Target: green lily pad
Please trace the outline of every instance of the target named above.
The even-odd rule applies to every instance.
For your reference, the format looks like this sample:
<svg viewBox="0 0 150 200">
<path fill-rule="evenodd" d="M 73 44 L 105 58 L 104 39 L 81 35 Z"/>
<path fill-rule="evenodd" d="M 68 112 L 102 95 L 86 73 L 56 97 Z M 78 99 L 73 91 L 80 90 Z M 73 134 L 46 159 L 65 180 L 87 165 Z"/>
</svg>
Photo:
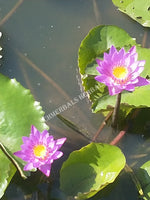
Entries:
<svg viewBox="0 0 150 200">
<path fill-rule="evenodd" d="M 142 165 L 138 171 L 138 176 L 140 180 L 143 187 L 148 186 L 146 185 L 150 184 L 150 161 L 148 161 Z"/>
<path fill-rule="evenodd" d="M 141 75 L 141 76 L 145 77 L 150 74 L 150 49 L 143 48 L 138 44 L 136 43 L 135 39 L 131 37 L 122 29 L 115 26 L 107 26 L 98 26 L 91 30 L 81 43 L 78 56 L 79 67 L 82 79 L 82 83 L 84 87 L 85 91 L 89 92 L 90 88 L 96 89 L 91 93 L 89 94 L 89 98 L 92 102 L 92 108 L 93 112 L 103 111 L 104 110 L 108 110 L 108 105 L 111 110 L 114 106 L 116 101 L 116 96 L 111 96 L 109 95 L 107 86 L 95 80 L 94 77 L 97 76 L 95 59 L 98 57 L 102 59 L 103 57 L 103 53 L 109 51 L 109 48 L 113 45 L 119 49 L 123 47 L 127 50 L 132 46 L 136 46 L 138 55 L 138 60 L 147 60 L 145 65 L 144 70 Z M 134 92 L 130 92 L 124 91 L 122 94 L 122 98 L 121 102 L 126 105 L 129 105 L 135 107 L 150 107 L 150 95 L 148 95 L 150 91 L 150 85 L 147 86 L 137 87 Z"/>
<path fill-rule="evenodd" d="M 150 1 L 148 0 L 121 0 L 123 1 L 119 0 L 112 0 L 113 4 L 119 8 L 119 10 L 126 14 L 136 21 L 142 25 L 146 27 L 150 27 Z"/>
<path fill-rule="evenodd" d="M 139 169 L 137 174 L 142 186 L 144 193 L 144 198 L 142 199 L 149 200 L 150 198 L 150 161 L 148 161 L 142 165 Z"/>
<path fill-rule="evenodd" d="M 84 147 L 79 150 L 72 152 L 67 160 L 67 161 L 64 162 L 60 172 L 60 187 L 66 194 L 70 196 L 74 196 L 77 199 L 86 199 L 91 197 L 110 183 L 112 183 L 116 178 L 125 165 L 125 158 L 123 154 L 119 148 L 118 147 L 107 144 L 97 143 L 92 143 Z"/>
<path fill-rule="evenodd" d="M 0 143 L 5 145 L 10 152 L 12 153 L 16 151 L 20 150 L 20 146 L 22 143 L 22 136 L 29 136 L 31 127 L 32 124 L 41 131 L 48 128 L 45 122 L 44 117 L 44 113 L 39 103 L 35 101 L 29 90 L 26 89 L 22 86 L 14 79 L 10 79 L 4 75 L 0 74 Z M 0 187 L 0 198 L 1 198 L 10 181 L 15 173 L 16 169 L 11 161 L 7 158 L 5 154 L 0 150 Z M 20 158 L 19 161 L 23 165 L 24 163 Z"/>
</svg>

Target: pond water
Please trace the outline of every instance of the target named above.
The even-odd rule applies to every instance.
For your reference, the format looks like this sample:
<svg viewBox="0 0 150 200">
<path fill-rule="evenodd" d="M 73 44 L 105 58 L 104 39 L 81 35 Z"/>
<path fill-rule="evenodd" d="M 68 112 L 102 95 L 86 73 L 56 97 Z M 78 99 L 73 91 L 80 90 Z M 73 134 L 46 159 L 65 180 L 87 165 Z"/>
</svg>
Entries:
<svg viewBox="0 0 150 200">
<path fill-rule="evenodd" d="M 104 118 L 101 113 L 92 114 L 90 107 L 91 105 L 87 98 L 82 98 L 75 104 L 75 98 L 83 94 L 83 90 L 81 86 L 80 76 L 78 72 L 78 65 L 77 60 L 79 47 L 82 40 L 86 36 L 90 29 L 98 25 L 106 24 L 118 26 L 126 31 L 140 43 L 146 47 L 150 47 L 150 43 L 146 37 L 150 36 L 149 30 L 134 22 L 130 18 L 119 12 L 110 0 L 35 0 L 15 0 L 11 1 L 7 0 L 0 0 L 0 30 L 3 34 L 1 41 L 3 58 L 1 62 L 0 72 L 11 78 L 15 78 L 19 82 L 26 88 L 30 89 L 35 99 L 40 102 L 45 114 L 45 118 L 52 134 L 57 138 L 63 136 L 67 137 L 67 143 L 63 146 L 64 157 L 53 166 L 52 175 L 49 179 L 45 179 L 41 174 L 34 175 L 26 181 L 21 181 L 17 172 L 6 191 L 5 195 L 2 199 L 12 200 L 35 199 L 56 199 L 60 200 L 69 199 L 59 189 L 59 170 L 63 161 L 73 149 L 78 149 L 89 142 L 97 131 Z M 128 164 L 133 166 L 135 169 L 148 159 L 149 148 L 147 148 L 148 144 L 148 140 L 144 138 L 142 134 L 127 133 L 119 145 L 126 156 Z M 113 186 L 110 186 L 110 192 L 105 194 L 101 199 L 108 200 L 134 200 L 138 199 L 138 194 L 134 184 L 130 176 L 122 173 Z M 79 134 L 68 127 L 54 115 L 56 109 L 69 102 L 68 109 L 59 113 L 78 126 L 83 132 L 86 137 Z M 103 142 L 110 142 L 115 135 L 112 135 L 111 127 L 106 126 L 101 133 L 97 140 Z M 4 18 L 18 2 L 20 4 L 8 18 Z M 138 154 L 143 155 L 142 159 L 138 162 Z M 99 194 L 92 200 L 100 199 L 101 194 Z M 148 119 L 145 115 L 145 119 L 149 130 Z"/>
</svg>

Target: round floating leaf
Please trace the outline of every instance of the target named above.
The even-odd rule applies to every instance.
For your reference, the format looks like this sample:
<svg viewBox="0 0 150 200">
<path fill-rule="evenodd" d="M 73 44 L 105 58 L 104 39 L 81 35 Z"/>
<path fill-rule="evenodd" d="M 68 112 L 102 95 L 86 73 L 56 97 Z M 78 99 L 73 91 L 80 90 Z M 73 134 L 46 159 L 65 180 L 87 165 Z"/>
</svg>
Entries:
<svg viewBox="0 0 150 200">
<path fill-rule="evenodd" d="M 102 54 L 106 51 L 113 45 L 116 47 L 128 46 L 131 45 L 131 46 L 136 44 L 135 39 L 131 38 L 123 29 L 119 28 L 116 26 L 109 26 L 101 25 L 103 26 L 98 26 L 92 29 L 81 43 L 79 50 L 79 55 L 78 62 L 79 60 L 80 73 L 83 74 L 84 74 L 88 64 L 93 63 L 91 62 L 96 60 L 95 59 L 96 57 L 101 55 Z"/>
<path fill-rule="evenodd" d="M 92 143 L 84 147 L 79 150 L 72 152 L 67 160 L 67 161 L 64 162 L 60 172 L 60 186 L 63 191 L 68 195 L 71 196 L 75 196 L 76 199 L 86 199 L 91 197 L 110 183 L 112 183 L 118 175 L 125 165 L 125 158 L 123 154 L 119 148 L 118 147 L 107 144 L 97 143 Z"/>
<path fill-rule="evenodd" d="M 109 104 L 110 108 L 114 107 L 116 100 L 116 96 L 110 96 L 107 87 L 103 84 L 98 82 L 93 78 L 97 75 L 96 68 L 96 64 L 95 59 L 98 57 L 102 59 L 103 57 L 103 53 L 109 51 L 109 48 L 113 45 L 119 49 L 123 47 L 127 50 L 135 45 L 137 48 L 138 60 L 147 60 L 145 65 L 144 70 L 141 75 L 141 76 L 145 77 L 150 74 L 150 49 L 143 48 L 138 45 L 134 38 L 130 37 L 124 30 L 115 26 L 97 26 L 89 32 L 89 33 L 81 43 L 79 50 L 78 60 L 79 62 L 79 66 L 80 72 L 82 76 L 82 83 L 84 87 L 85 91 L 89 91 L 93 87 L 95 88 L 94 92 L 90 93 L 89 97 L 92 102 L 92 108 L 94 113 L 101 110 L 107 110 Z M 127 104 L 138 107 L 150 106 L 150 95 L 148 95 L 150 91 L 150 85 L 147 86 L 137 87 L 133 93 L 125 91 L 122 94 L 122 101 L 120 102 Z"/>
<path fill-rule="evenodd" d="M 149 200 L 150 198 L 150 184 L 146 186 L 144 190 L 144 195 L 143 199 L 145 200 Z"/>
<path fill-rule="evenodd" d="M 143 189 L 144 191 L 144 198 L 142 199 L 149 200 L 150 198 L 150 161 L 148 161 L 145 163 L 139 168 L 138 173 L 139 174 L 137 174 L 140 181 Z"/>
<path fill-rule="evenodd" d="M 44 113 L 41 107 L 38 102 L 34 101 L 33 97 L 30 93 L 30 91 L 24 88 L 14 79 L 10 79 L 4 75 L 0 74 L 0 143 L 4 144 L 11 153 L 11 154 L 16 151 L 20 150 L 20 146 L 22 143 L 22 136 L 29 136 L 32 123 L 36 127 L 41 131 L 48 128 L 45 122 L 44 117 Z M 17 170 L 14 166 L 2 151 L 0 150 L 0 187 L 0 198 L 3 194 L 11 179 Z M 23 160 L 19 160 L 20 161 L 23 165 Z"/>
<path fill-rule="evenodd" d="M 149 184 L 150 184 L 150 161 L 148 161 L 142 165 L 138 171 L 138 176 L 142 184 L 143 187 L 144 185 L 144 187 Z"/>
<path fill-rule="evenodd" d="M 116 6 L 120 9 L 119 10 L 128 15 L 133 19 L 137 21 L 139 23 L 146 27 L 150 27 L 150 1 L 148 0 L 112 0 L 115 6 Z"/>
</svg>

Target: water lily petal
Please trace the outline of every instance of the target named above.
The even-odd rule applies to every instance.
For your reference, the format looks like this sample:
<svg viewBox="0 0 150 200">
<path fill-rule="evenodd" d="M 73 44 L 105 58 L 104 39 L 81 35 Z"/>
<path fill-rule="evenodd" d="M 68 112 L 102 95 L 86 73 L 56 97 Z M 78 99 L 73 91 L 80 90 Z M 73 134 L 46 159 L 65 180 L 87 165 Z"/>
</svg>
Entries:
<svg viewBox="0 0 150 200">
<path fill-rule="evenodd" d="M 60 151 L 59 150 L 66 140 L 66 138 L 62 138 L 55 140 L 51 134 L 50 136 L 47 130 L 44 130 L 41 134 L 32 124 L 31 129 L 31 133 L 29 137 L 23 137 L 23 142 L 24 142 L 21 146 L 21 150 L 14 153 L 14 155 L 15 155 L 20 158 L 27 162 L 27 163 L 24 168 L 24 170 L 30 170 L 34 168 L 38 168 L 41 171 L 47 176 L 49 176 L 50 175 L 51 165 L 52 164 L 54 160 L 58 159 L 64 154 Z"/>
<path fill-rule="evenodd" d="M 111 46 L 109 53 L 104 53 L 104 60 L 98 60 L 97 62 L 99 66 L 96 68 L 100 75 L 95 76 L 95 80 L 99 82 L 103 83 L 108 86 L 109 94 L 112 95 L 118 94 L 124 90 L 130 91 L 134 91 L 135 87 L 140 86 L 146 85 L 150 84 L 150 82 L 143 78 L 139 76 L 144 69 L 144 67 L 145 61 L 143 60 L 137 61 L 138 55 L 135 46 L 131 47 L 129 51 L 125 52 L 124 48 L 121 48 L 119 52 L 114 46 Z"/>
</svg>

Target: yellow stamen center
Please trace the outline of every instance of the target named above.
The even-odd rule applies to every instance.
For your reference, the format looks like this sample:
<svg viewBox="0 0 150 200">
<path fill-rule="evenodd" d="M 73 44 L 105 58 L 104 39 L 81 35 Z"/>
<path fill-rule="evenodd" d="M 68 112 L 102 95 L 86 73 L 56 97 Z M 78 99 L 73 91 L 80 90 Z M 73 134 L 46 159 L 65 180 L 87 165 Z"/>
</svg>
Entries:
<svg viewBox="0 0 150 200">
<path fill-rule="evenodd" d="M 127 68 L 126 68 L 123 66 L 118 66 L 114 68 L 112 73 L 114 74 L 112 75 L 116 76 L 114 77 L 120 79 L 124 79 L 126 76 L 128 72 Z"/>
<path fill-rule="evenodd" d="M 46 157 L 47 150 L 46 152 L 46 147 L 43 145 L 37 145 L 33 148 L 33 152 L 35 156 L 40 158 L 44 159 L 45 155 Z"/>
</svg>

